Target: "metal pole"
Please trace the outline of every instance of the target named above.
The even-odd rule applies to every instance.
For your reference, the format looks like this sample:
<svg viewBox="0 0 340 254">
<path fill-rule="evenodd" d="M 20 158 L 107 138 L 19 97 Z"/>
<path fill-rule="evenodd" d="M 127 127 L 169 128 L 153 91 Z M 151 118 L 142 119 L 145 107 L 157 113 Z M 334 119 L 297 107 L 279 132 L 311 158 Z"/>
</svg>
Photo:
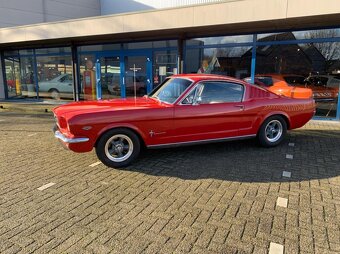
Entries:
<svg viewBox="0 0 340 254">
<path fill-rule="evenodd" d="M 97 100 L 101 100 L 102 98 L 101 81 L 101 68 L 99 59 L 98 58 L 95 65 L 96 73 L 96 94 Z"/>
<path fill-rule="evenodd" d="M 136 67 L 134 63 L 133 73 L 134 71 L 134 97 L 136 100 Z"/>
<path fill-rule="evenodd" d="M 252 55 L 251 64 L 251 82 L 253 85 L 255 81 L 256 63 L 256 59 L 257 43 L 256 45 L 257 41 L 257 34 L 254 34 L 253 37 Z"/>
</svg>

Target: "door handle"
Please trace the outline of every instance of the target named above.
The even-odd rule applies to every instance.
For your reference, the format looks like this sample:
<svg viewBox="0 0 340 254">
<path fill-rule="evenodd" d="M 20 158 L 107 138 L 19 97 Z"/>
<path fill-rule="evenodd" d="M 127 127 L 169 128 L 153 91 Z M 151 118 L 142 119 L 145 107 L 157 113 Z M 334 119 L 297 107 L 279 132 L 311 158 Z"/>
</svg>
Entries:
<svg viewBox="0 0 340 254">
<path fill-rule="evenodd" d="M 244 105 L 236 105 L 234 106 L 240 109 L 240 110 L 244 110 Z"/>
</svg>

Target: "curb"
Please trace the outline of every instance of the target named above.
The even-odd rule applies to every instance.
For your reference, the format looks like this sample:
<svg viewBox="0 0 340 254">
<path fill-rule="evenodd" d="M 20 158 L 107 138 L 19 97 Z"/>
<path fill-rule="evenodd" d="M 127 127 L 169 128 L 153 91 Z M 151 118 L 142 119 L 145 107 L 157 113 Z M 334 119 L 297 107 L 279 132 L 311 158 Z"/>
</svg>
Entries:
<svg viewBox="0 0 340 254">
<path fill-rule="evenodd" d="M 16 103 L 0 102 L 0 112 L 9 112 L 18 113 L 35 114 L 39 114 L 52 115 L 52 109 L 58 105 L 50 105 L 32 104 L 20 103 Z"/>
</svg>

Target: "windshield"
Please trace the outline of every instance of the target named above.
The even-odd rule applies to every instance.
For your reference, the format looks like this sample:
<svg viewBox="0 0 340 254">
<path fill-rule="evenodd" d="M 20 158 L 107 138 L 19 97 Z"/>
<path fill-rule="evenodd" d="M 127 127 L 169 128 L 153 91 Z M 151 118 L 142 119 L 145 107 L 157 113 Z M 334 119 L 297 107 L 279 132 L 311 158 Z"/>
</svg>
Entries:
<svg viewBox="0 0 340 254">
<path fill-rule="evenodd" d="M 192 81 L 186 79 L 178 78 L 169 78 L 171 79 L 167 79 L 159 86 L 153 91 L 151 92 L 150 97 L 155 98 L 163 102 L 170 103 L 174 103 L 184 92 L 192 83 Z"/>
</svg>

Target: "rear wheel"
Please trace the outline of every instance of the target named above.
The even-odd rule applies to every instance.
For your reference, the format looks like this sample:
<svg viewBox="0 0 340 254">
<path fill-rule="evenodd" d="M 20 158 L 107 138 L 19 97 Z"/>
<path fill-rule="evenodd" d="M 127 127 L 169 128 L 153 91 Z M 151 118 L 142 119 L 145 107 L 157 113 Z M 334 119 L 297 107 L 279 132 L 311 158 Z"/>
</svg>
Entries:
<svg viewBox="0 0 340 254">
<path fill-rule="evenodd" d="M 120 128 L 116 128 L 118 129 L 113 129 L 103 134 L 99 140 L 96 146 L 96 153 L 98 157 L 106 166 L 116 168 L 127 166 L 137 158 L 140 152 L 140 142 L 138 137 L 133 131 L 126 129 Z"/>
<path fill-rule="evenodd" d="M 261 126 L 259 131 L 258 134 L 258 140 L 260 144 L 261 145 L 265 147 L 271 147 L 279 145 L 285 137 L 287 132 L 287 124 L 285 120 L 281 116 L 277 115 L 278 116 L 273 116 L 266 119 Z"/>
</svg>

